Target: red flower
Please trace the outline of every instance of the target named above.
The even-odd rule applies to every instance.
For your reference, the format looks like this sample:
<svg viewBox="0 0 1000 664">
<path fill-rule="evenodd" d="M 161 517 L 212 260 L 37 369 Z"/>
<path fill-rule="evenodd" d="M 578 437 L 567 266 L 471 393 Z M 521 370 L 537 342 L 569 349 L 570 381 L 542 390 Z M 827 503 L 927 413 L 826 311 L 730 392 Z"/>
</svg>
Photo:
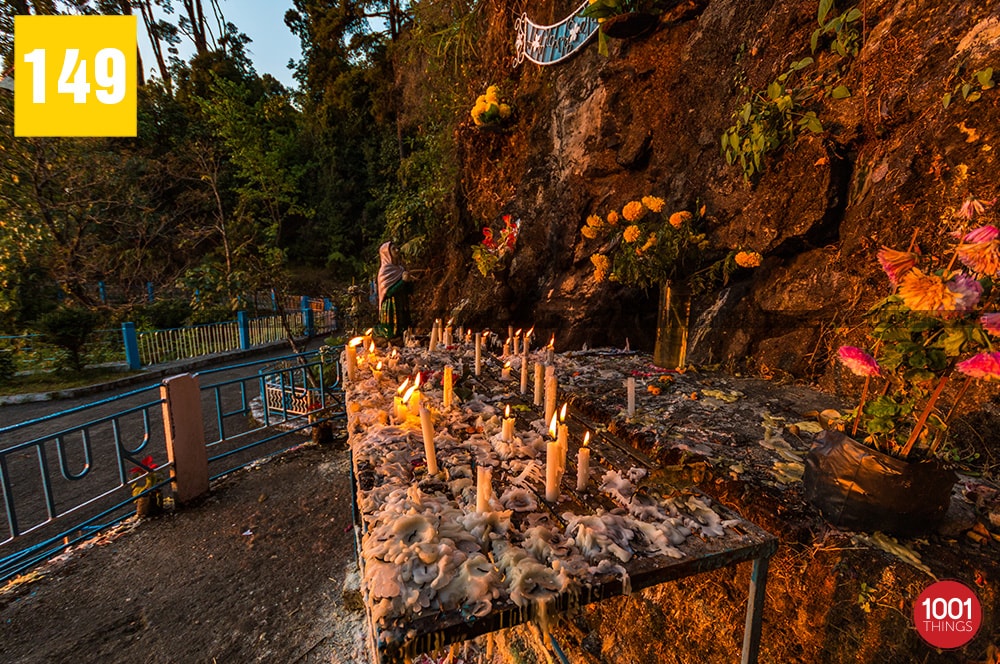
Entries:
<svg viewBox="0 0 1000 664">
<path fill-rule="evenodd" d="M 145 474 L 146 472 L 150 472 L 156 469 L 157 465 L 153 459 L 152 455 L 147 455 L 140 463 L 142 467 L 135 467 L 130 470 L 130 474 L 137 475 Z"/>
<path fill-rule="evenodd" d="M 482 244 L 489 249 L 495 249 L 496 246 L 493 238 L 493 234 L 492 229 L 487 227 L 482 229 L 484 238 Z"/>
</svg>

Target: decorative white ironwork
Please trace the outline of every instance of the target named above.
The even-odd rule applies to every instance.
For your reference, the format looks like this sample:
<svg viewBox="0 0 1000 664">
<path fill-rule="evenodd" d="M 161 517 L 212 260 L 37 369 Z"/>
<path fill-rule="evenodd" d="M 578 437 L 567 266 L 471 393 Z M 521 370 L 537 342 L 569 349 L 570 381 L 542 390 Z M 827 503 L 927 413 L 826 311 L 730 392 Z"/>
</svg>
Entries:
<svg viewBox="0 0 1000 664">
<path fill-rule="evenodd" d="M 525 13 L 515 21 L 515 53 L 514 66 L 518 66 L 525 59 L 540 65 L 549 65 L 558 63 L 568 58 L 585 45 L 596 33 L 599 27 L 598 20 L 580 16 L 581 12 L 590 4 L 588 0 L 584 1 L 577 10 L 557 24 L 542 27 L 532 22 Z"/>
</svg>

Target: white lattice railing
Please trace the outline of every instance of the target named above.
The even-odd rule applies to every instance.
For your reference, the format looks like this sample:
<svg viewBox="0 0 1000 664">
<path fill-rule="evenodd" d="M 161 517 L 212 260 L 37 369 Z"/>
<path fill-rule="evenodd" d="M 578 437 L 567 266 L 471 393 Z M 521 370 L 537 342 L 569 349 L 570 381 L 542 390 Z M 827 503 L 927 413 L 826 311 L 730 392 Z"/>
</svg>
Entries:
<svg viewBox="0 0 1000 664">
<path fill-rule="evenodd" d="M 226 322 L 209 324 L 192 327 L 178 328 L 140 332 L 137 334 L 140 359 L 143 365 L 157 364 L 174 360 L 235 350 L 240 348 L 238 325 L 235 320 Z"/>
</svg>

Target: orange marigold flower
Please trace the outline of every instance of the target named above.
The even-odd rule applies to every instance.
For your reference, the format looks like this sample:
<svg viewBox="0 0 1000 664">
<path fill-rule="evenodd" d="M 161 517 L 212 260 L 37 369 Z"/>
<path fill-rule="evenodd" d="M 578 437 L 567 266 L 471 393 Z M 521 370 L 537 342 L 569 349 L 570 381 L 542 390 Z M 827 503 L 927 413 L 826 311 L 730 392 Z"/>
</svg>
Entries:
<svg viewBox="0 0 1000 664">
<path fill-rule="evenodd" d="M 675 228 L 680 228 L 685 222 L 689 222 L 693 217 L 692 213 L 688 211 L 679 211 L 681 212 L 676 212 L 671 215 L 668 220 L 671 226 Z"/>
<path fill-rule="evenodd" d="M 600 228 L 603 224 L 603 220 L 600 216 L 596 215 L 591 215 L 587 217 L 586 222 L 587 226 L 590 226 L 596 228 Z"/>
<path fill-rule="evenodd" d="M 906 306 L 915 311 L 934 312 L 966 312 L 975 307 L 981 295 L 982 287 L 977 281 L 962 273 L 952 273 L 947 280 L 939 275 L 925 275 L 915 267 L 901 279 L 898 292 Z"/>
<path fill-rule="evenodd" d="M 627 243 L 631 243 L 636 241 L 640 237 L 641 232 L 638 226 L 633 224 L 629 226 L 624 230 L 623 234 L 623 238 Z"/>
<path fill-rule="evenodd" d="M 595 281 L 598 283 L 605 281 L 610 270 L 611 264 L 609 258 L 602 254 L 595 254 L 590 257 L 590 259 L 595 269 L 594 273 Z"/>
<path fill-rule="evenodd" d="M 595 239 L 597 236 L 597 229 L 591 226 L 584 226 L 581 230 L 581 234 L 586 238 L 591 239 Z"/>
<path fill-rule="evenodd" d="M 631 201 L 624 206 L 622 213 L 622 215 L 627 221 L 634 222 L 641 218 L 645 211 L 643 204 L 639 201 Z"/>
<path fill-rule="evenodd" d="M 650 234 L 641 249 L 643 251 L 645 251 L 656 245 L 657 241 L 657 237 L 655 233 L 650 233 Z"/>
<path fill-rule="evenodd" d="M 607 220 L 608 224 L 613 226 L 618 224 L 619 218 L 619 214 L 615 211 L 610 211 L 607 216 Z"/>
<path fill-rule="evenodd" d="M 653 385 L 649 385 L 647 386 L 647 390 L 650 394 L 654 395 L 658 395 L 661 394 L 661 388 L 657 386 Z"/>
<path fill-rule="evenodd" d="M 762 256 L 757 251 L 739 251 L 735 256 L 735 261 L 739 267 L 752 268 L 759 266 L 762 260 Z"/>
<path fill-rule="evenodd" d="M 665 201 L 659 197 L 647 196 L 641 199 L 643 205 L 651 211 L 655 213 L 661 212 L 665 205 Z"/>
</svg>

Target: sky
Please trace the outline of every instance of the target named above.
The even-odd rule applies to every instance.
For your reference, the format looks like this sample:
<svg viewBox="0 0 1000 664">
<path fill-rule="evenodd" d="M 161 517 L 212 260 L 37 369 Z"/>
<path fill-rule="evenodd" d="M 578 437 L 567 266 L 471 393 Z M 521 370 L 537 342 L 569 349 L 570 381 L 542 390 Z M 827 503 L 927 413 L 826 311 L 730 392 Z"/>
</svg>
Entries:
<svg viewBox="0 0 1000 664">
<path fill-rule="evenodd" d="M 292 7 L 291 0 L 222 0 L 221 5 L 226 20 L 233 23 L 253 41 L 246 46 L 258 75 L 269 73 L 289 88 L 297 86 L 287 65 L 289 59 L 301 59 L 300 42 L 284 23 L 284 13 Z M 140 18 L 139 43 L 146 75 L 157 68 Z M 182 59 L 188 60 L 194 51 L 192 43 L 185 38 L 179 46 Z M 172 22 L 177 21 L 175 12 Z M 205 2 L 206 11 L 209 5 Z"/>
</svg>

